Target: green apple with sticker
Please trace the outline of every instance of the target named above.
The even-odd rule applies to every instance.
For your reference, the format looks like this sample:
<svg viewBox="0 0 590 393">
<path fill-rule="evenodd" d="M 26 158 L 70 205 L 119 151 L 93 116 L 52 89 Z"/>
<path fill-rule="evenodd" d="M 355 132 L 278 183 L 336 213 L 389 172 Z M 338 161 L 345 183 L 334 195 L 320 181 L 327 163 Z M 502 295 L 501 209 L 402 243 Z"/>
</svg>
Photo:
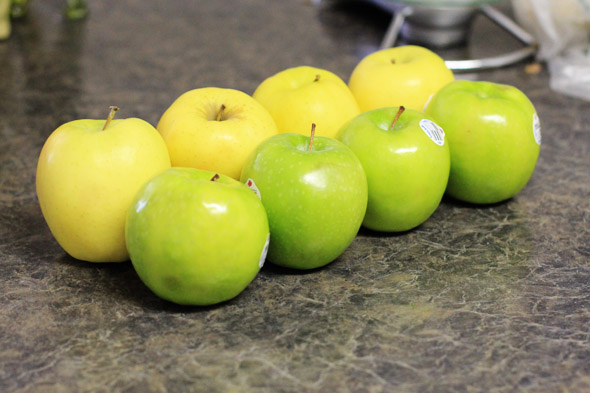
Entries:
<svg viewBox="0 0 590 393">
<path fill-rule="evenodd" d="M 448 181 L 450 162 L 449 148 L 445 138 L 445 132 L 435 123 L 434 119 L 419 111 L 402 107 L 385 107 L 366 112 L 356 117 L 343 126 L 336 137 L 350 147 L 360 160 L 366 174 L 368 183 L 368 204 L 363 226 L 373 230 L 387 232 L 399 232 L 412 229 L 426 221 L 439 206 Z"/>
<path fill-rule="evenodd" d="M 330 137 L 314 136 L 313 131 L 310 137 L 297 133 L 285 133 L 274 136 L 261 143 L 250 156 L 242 171 L 241 180 L 259 192 L 268 216 L 271 240 L 268 255 L 268 261 L 280 266 L 304 270 L 322 267 L 333 261 L 345 251 L 354 239 L 361 225 L 367 207 L 367 181 L 361 163 L 351 150 L 344 144 Z"/>
<path fill-rule="evenodd" d="M 434 118 L 445 131 L 450 146 L 451 166 L 447 194 L 459 200 L 479 204 L 487 204 L 500 202 L 516 196 L 526 185 L 533 174 L 540 151 L 541 141 L 541 134 L 539 117 L 532 103 L 526 95 L 514 86 L 484 81 L 470 81 L 462 80 L 453 82 L 441 89 L 430 101 L 425 111 Z"/>
<path fill-rule="evenodd" d="M 244 184 L 228 176 L 198 169 L 174 167 L 153 178 L 139 191 L 127 215 L 126 228 L 126 241 L 132 263 L 140 279 L 157 295 L 164 299 L 183 305 L 211 305 L 231 299 L 241 293 L 255 277 L 264 263 L 269 242 L 269 228 L 266 213 L 260 199 Z"/>
</svg>

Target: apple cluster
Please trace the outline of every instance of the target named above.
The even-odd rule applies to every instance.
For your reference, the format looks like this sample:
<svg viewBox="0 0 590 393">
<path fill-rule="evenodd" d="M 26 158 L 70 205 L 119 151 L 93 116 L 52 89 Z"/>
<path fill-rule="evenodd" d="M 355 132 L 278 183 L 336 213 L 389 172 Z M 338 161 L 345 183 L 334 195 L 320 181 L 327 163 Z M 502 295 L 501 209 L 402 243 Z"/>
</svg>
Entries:
<svg viewBox="0 0 590 393">
<path fill-rule="evenodd" d="M 140 279 L 158 296 L 178 304 L 207 305 L 229 300 L 244 290 L 267 261 L 292 269 L 315 269 L 332 262 L 350 246 L 362 226 L 374 231 L 403 232 L 423 224 L 438 207 L 444 194 L 470 203 L 487 204 L 508 200 L 522 190 L 533 173 L 541 145 L 540 120 L 530 100 L 516 87 L 489 82 L 457 80 L 438 55 L 423 47 L 409 45 L 378 51 L 362 59 L 352 72 L 348 84 L 330 71 L 308 66 L 289 68 L 263 80 L 251 96 L 238 90 L 209 87 L 190 90 L 178 97 L 162 115 L 156 128 L 141 119 L 113 119 L 118 108 L 112 107 L 107 120 L 76 120 L 60 126 L 49 136 L 40 154 L 37 168 L 36 189 L 42 212 L 55 240 L 74 258 L 91 262 L 118 262 L 130 259 Z"/>
</svg>

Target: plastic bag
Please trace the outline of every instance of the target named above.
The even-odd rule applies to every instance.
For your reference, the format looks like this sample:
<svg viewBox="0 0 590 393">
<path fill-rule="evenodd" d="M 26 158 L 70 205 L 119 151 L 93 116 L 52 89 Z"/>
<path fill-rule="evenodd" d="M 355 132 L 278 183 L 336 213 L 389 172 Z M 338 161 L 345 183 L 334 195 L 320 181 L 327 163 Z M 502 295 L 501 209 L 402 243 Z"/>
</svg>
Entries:
<svg viewBox="0 0 590 393">
<path fill-rule="evenodd" d="M 590 100 L 590 0 L 512 0 L 512 5 L 516 19 L 522 27 L 529 31 L 537 40 L 539 44 L 537 59 L 548 63 L 550 75 L 550 87 L 560 93 Z"/>
</svg>

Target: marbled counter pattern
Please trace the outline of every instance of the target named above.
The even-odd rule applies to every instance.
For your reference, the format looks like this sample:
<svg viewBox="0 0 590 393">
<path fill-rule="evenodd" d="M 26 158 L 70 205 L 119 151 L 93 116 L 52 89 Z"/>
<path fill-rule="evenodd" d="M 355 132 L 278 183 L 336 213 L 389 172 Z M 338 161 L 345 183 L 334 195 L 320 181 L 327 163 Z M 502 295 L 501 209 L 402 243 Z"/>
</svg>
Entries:
<svg viewBox="0 0 590 393">
<path fill-rule="evenodd" d="M 590 103 L 551 93 L 546 70 L 537 75 L 527 74 L 522 65 L 465 76 L 517 85 L 535 103 L 543 126 L 543 143 L 537 169 L 524 191 L 509 202 L 485 207 L 466 206 L 446 199 L 427 223 L 408 233 L 386 236 L 362 230 L 349 249 L 338 260 L 323 269 L 303 274 L 266 266 L 243 294 L 223 305 L 206 308 L 179 307 L 158 299 L 140 282 L 130 263 L 98 265 L 73 260 L 57 246 L 42 218 L 34 190 L 35 163 L 45 138 L 60 124 L 76 118 L 103 118 L 112 103 L 121 107 L 119 117 L 140 117 L 155 125 L 166 107 L 183 91 L 202 86 L 232 87 L 251 93 L 264 78 L 287 67 L 308 64 L 331 70 L 346 79 L 361 57 L 377 47 L 389 18 L 375 10 L 364 12 L 361 5 L 341 6 L 328 2 L 316 7 L 302 0 L 264 2 L 260 0 L 161 2 L 154 0 L 90 1 L 90 18 L 73 24 L 64 20 L 62 1 L 33 1 L 28 19 L 15 23 L 12 38 L 0 45 L 0 392 L 590 392 Z M 466 53 L 493 53 L 505 42 L 494 33 Z"/>
</svg>

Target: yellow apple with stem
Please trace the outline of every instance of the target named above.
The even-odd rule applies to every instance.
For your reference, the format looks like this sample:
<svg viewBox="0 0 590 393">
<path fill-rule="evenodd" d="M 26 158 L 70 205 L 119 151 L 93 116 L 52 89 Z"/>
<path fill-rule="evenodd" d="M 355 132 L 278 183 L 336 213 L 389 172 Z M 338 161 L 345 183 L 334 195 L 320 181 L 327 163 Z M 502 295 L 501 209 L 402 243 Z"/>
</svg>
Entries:
<svg viewBox="0 0 590 393">
<path fill-rule="evenodd" d="M 158 123 L 157 129 L 161 134 L 169 150 L 172 166 L 177 167 L 187 167 L 216 172 L 239 179 L 242 168 L 248 156 L 261 142 L 278 133 L 276 124 L 267 110 L 249 95 L 239 90 L 213 87 L 192 89 L 178 97 L 164 113 Z"/>
<path fill-rule="evenodd" d="M 443 87 L 454 80 L 454 74 L 446 65 L 443 59 L 431 50 L 423 47 L 412 45 L 384 49 L 370 54 L 361 60 L 354 69 L 350 77 L 348 84 L 359 105 L 362 112 L 385 107 L 396 107 L 403 106 L 408 109 L 423 111 L 430 97 L 436 93 Z"/>
<path fill-rule="evenodd" d="M 145 121 L 137 118 L 113 119 L 118 107 L 112 107 L 107 121 L 88 119 L 71 121 L 57 128 L 46 140 L 39 157 L 36 175 L 36 190 L 42 212 L 52 234 L 65 251 L 74 258 L 91 262 L 120 262 L 129 259 L 125 241 L 125 224 L 127 211 L 135 195 L 146 182 L 171 166 L 165 143 L 154 127 Z"/>
<path fill-rule="evenodd" d="M 344 81 L 334 73 L 323 69 L 307 66 L 299 66 L 284 70 L 266 79 L 258 86 L 253 95 L 272 115 L 281 133 L 304 133 L 312 123 L 316 124 L 316 136 L 334 137 L 342 125 L 360 113 L 357 102 Z"/>
</svg>

